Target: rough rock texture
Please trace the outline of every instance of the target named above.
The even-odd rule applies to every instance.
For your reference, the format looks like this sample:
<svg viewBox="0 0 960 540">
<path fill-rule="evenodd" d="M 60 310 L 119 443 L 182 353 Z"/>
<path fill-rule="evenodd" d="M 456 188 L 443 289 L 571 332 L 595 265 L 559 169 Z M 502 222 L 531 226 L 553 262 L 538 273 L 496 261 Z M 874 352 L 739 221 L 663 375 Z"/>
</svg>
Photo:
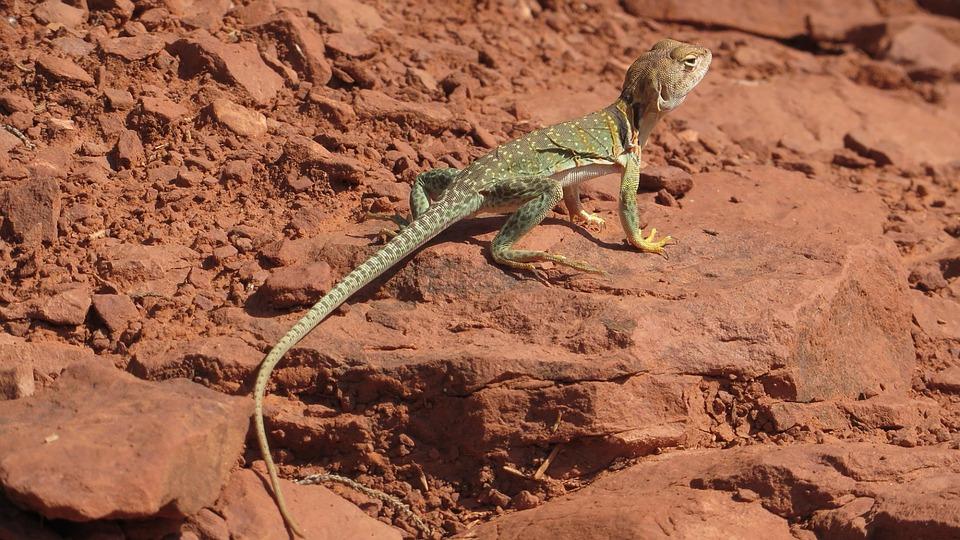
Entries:
<svg viewBox="0 0 960 540">
<path fill-rule="evenodd" d="M 879 14 L 873 2 L 862 0 L 838 3 L 825 0 L 776 0 L 747 4 L 735 0 L 718 2 L 713 1 L 651 0 L 622 0 L 622 5 L 627 12 L 634 15 L 687 23 L 703 26 L 716 26 L 736 29 L 751 33 L 780 38 L 790 38 L 806 34 L 812 30 L 816 37 L 827 37 L 842 36 L 845 29 L 879 18 Z"/>
<path fill-rule="evenodd" d="M 283 489 L 287 495 L 289 507 L 299 518 L 300 524 L 311 539 L 361 538 L 375 540 L 399 540 L 402 536 L 398 530 L 379 522 L 328 489 L 321 487 L 300 486 L 291 482 L 283 481 Z M 242 539 L 285 540 L 288 536 L 271 497 L 265 489 L 265 477 L 250 470 L 241 470 L 232 475 L 216 505 L 217 511 L 224 519 L 231 538 Z"/>
<path fill-rule="evenodd" d="M 209 111 L 212 117 L 236 134 L 245 137 L 257 138 L 267 134 L 267 124 L 266 117 L 262 114 L 245 108 L 226 99 L 218 99 L 211 103 Z"/>
<path fill-rule="evenodd" d="M 85 70 L 69 59 L 60 58 L 50 55 L 44 55 L 36 60 L 36 66 L 38 70 L 53 81 L 86 85 L 92 85 L 95 81 Z"/>
<path fill-rule="evenodd" d="M 2 222 L 0 233 L 7 241 L 29 244 L 44 242 L 52 243 L 57 240 L 57 223 L 61 209 L 61 194 L 58 179 L 47 177 L 25 178 L 0 193 L 0 215 Z"/>
<path fill-rule="evenodd" d="M 953 449 L 941 447 L 912 451 L 892 446 L 861 444 L 802 445 L 774 450 L 755 447 L 728 451 L 689 451 L 665 455 L 603 478 L 586 489 L 539 508 L 509 515 L 471 531 L 460 537 L 499 540 L 564 536 L 583 538 L 747 538 L 762 530 L 764 538 L 795 538 L 785 517 L 798 514 L 812 516 L 808 523 L 820 538 L 950 538 L 960 533 L 960 502 L 950 487 L 960 473 L 960 458 Z"/>
<path fill-rule="evenodd" d="M 90 0 L 0 1 L 0 289 L 0 394 L 6 405 L 55 402 L 67 364 L 104 365 L 152 381 L 183 377 L 223 394 L 246 395 L 262 356 L 312 302 L 379 247 L 391 223 L 370 215 L 405 214 L 416 174 L 438 167 L 463 167 L 501 142 L 610 104 L 632 59 L 664 36 L 701 43 L 715 52 L 711 71 L 693 93 L 654 130 L 646 146 L 639 202 L 644 229 L 675 237 L 666 260 L 625 247 L 617 215 L 618 177 L 597 178 L 581 186 L 584 206 L 608 223 L 600 233 L 571 224 L 561 207 L 519 245 L 576 256 L 609 271 L 601 278 L 544 265 L 540 278 L 491 265 L 487 247 L 504 218 L 483 216 L 455 225 L 354 296 L 283 360 L 272 378 L 265 419 L 284 478 L 334 471 L 399 498 L 441 535 L 467 534 L 483 524 L 522 511 L 567 513 L 571 529 L 602 511 L 562 502 L 566 496 L 613 472 L 691 450 L 686 480 L 649 491 L 621 524 L 603 522 L 613 536 L 658 535 L 654 522 L 680 538 L 751 536 L 744 526 L 800 538 L 865 538 L 896 530 L 911 538 L 954 537 L 955 496 L 926 478 L 956 475 L 952 462 L 927 458 L 960 445 L 960 128 L 960 20 L 952 3 L 927 0 L 830 2 L 460 1 L 437 6 L 420 0 Z M 77 514 L 109 498 L 141 504 L 137 519 L 49 520 L 18 498 L 0 501 L 0 537 L 220 538 L 282 534 L 268 494 L 246 470 L 261 457 L 250 437 L 240 461 L 193 441 L 159 449 L 152 455 L 115 454 L 112 471 L 156 471 L 175 460 L 237 464 L 245 486 L 227 516 L 213 501 L 229 477 L 208 478 L 189 508 L 128 488 L 94 489 L 57 510 Z M 900 497 L 863 482 L 823 504 L 814 496 L 845 482 L 817 463 L 841 463 L 842 450 L 925 467 L 885 477 Z M 360 519 L 348 508 L 311 509 L 321 487 L 291 487 L 300 501 L 294 512 L 319 537 Z M 326 486 L 371 516 L 414 535 L 409 516 L 343 485 Z M 132 403 L 162 415 L 173 391 L 151 392 L 132 382 L 130 400 L 110 403 L 117 412 Z M 102 461 L 64 459 L 73 474 L 108 479 Z M 763 459 L 795 448 L 794 465 L 763 466 Z M 135 422 L 110 417 L 114 430 L 167 428 Z M 23 494 L 46 486 L 33 477 L 22 481 Z M 245 430 L 248 420 L 238 412 L 227 430 Z"/>
<path fill-rule="evenodd" d="M 226 336 L 170 345 L 163 341 L 141 341 L 134 347 L 128 371 L 141 378 L 149 379 L 181 377 L 199 382 L 227 393 L 236 393 L 241 388 L 236 381 L 243 381 L 250 378 L 263 359 L 263 354 L 237 338 Z"/>
<path fill-rule="evenodd" d="M 447 451 L 477 456 L 507 448 L 518 458 L 532 446 L 559 440 L 596 449 L 597 455 L 641 455 L 659 447 L 696 444 L 713 425 L 703 406 L 711 391 L 703 387 L 704 379 L 742 380 L 778 400 L 806 402 L 908 391 L 914 363 L 902 271 L 891 246 L 875 245 L 882 208 L 875 196 L 850 194 L 803 180 L 802 174 L 762 167 L 744 170 L 745 178 L 721 172 L 696 176 L 682 213 L 649 209 L 647 218 L 685 238 L 668 262 L 647 259 L 627 250 L 609 250 L 559 224 L 546 224 L 531 247 L 578 255 L 593 264 L 603 264 L 610 274 L 605 280 L 582 277 L 567 281 L 544 296 L 537 281 L 515 281 L 483 262 L 483 254 L 474 246 L 451 241 L 422 251 L 383 286 L 398 297 L 416 298 L 433 306 L 432 312 L 412 311 L 396 300 L 358 306 L 342 317 L 331 318 L 300 344 L 310 363 L 321 363 L 335 350 L 346 371 L 338 386 L 365 401 L 382 393 L 443 404 L 429 409 L 415 406 L 409 411 L 412 433 Z M 439 271 L 446 267 L 474 267 L 469 283 Z M 493 236 L 478 225 L 463 225 L 451 235 Z M 565 466 L 590 469 L 601 465 L 587 460 Z M 599 242 L 614 243 L 620 231 L 612 231 Z M 356 334 L 356 328 L 372 323 L 378 330 Z M 693 263 L 692 255 L 711 261 L 706 267 Z M 743 204 L 729 203 L 732 194 L 742 194 Z M 454 371 L 459 377 L 446 380 L 442 374 Z"/>
<path fill-rule="evenodd" d="M 282 78 L 273 71 L 264 63 L 253 44 L 249 42 L 227 45 L 204 31 L 197 31 L 191 37 L 182 39 L 171 45 L 172 50 L 180 57 L 180 70 L 183 75 L 192 76 L 202 71 L 210 71 L 220 82 L 237 84 L 246 91 L 250 98 L 261 104 L 270 103 L 282 85 Z"/>
<path fill-rule="evenodd" d="M 98 361 L 97 357 L 86 348 L 52 342 L 29 343 L 19 338 L 0 333 L 0 377 L 4 382 L 3 398 L 15 399 L 32 395 L 39 388 L 49 387 L 67 366 L 77 363 L 91 364 Z"/>
<path fill-rule="evenodd" d="M 247 399 L 229 398 L 181 379 L 159 384 L 140 381 L 103 364 L 88 362 L 66 368 L 52 388 L 40 396 L 0 403 L 0 483 L 7 498 L 48 518 L 81 521 L 109 518 L 142 518 L 156 515 L 171 517 L 188 515 L 213 502 L 241 451 L 251 404 Z"/>
</svg>

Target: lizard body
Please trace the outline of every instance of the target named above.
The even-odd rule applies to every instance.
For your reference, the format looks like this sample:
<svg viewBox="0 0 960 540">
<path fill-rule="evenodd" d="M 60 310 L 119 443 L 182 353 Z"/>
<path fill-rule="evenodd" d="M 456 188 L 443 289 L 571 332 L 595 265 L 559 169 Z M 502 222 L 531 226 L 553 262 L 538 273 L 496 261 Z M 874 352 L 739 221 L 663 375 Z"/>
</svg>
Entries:
<svg viewBox="0 0 960 540">
<path fill-rule="evenodd" d="M 594 177 L 615 172 L 622 172 L 619 214 L 628 242 L 643 252 L 661 253 L 672 238 L 655 239 L 656 228 L 645 238 L 638 225 L 636 198 L 640 167 L 640 151 L 659 118 L 679 105 L 707 72 L 712 56 L 708 49 L 665 38 L 641 56 L 629 67 L 620 97 L 612 105 L 581 118 L 546 127 L 499 146 L 461 170 L 435 169 L 418 175 L 410 196 L 412 220 L 376 253 L 345 276 L 300 319 L 266 355 L 256 379 L 254 420 L 261 452 L 266 463 L 277 504 L 287 526 L 298 536 L 303 536 L 287 510 L 267 441 L 263 417 L 263 400 L 271 372 L 283 355 L 355 292 L 454 223 L 480 212 L 512 212 L 490 246 L 494 262 L 516 269 L 534 270 L 536 262 L 549 261 L 586 272 L 603 273 L 589 264 L 552 253 L 516 249 L 512 246 L 536 225 L 562 200 L 572 219 L 603 228 L 604 220 L 584 210 L 579 200 L 579 184 Z"/>
</svg>

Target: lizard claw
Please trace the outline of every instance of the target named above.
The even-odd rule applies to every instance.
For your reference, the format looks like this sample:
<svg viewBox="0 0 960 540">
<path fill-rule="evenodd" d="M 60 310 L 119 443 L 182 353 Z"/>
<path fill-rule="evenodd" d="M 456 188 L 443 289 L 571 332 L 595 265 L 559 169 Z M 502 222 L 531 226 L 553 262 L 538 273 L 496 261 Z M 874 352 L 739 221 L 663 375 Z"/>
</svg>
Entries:
<svg viewBox="0 0 960 540">
<path fill-rule="evenodd" d="M 594 214 L 581 210 L 579 214 L 572 215 L 570 220 L 574 223 L 594 232 L 602 232 L 606 227 L 606 222 L 603 218 L 596 214 Z"/>
<path fill-rule="evenodd" d="M 663 256 L 664 258 L 668 258 L 664 247 L 671 244 L 676 243 L 670 235 L 659 239 L 655 239 L 657 231 L 654 227 L 648 236 L 644 238 L 641 233 L 635 238 L 630 239 L 630 244 L 637 248 L 642 252 L 653 253 Z"/>
</svg>

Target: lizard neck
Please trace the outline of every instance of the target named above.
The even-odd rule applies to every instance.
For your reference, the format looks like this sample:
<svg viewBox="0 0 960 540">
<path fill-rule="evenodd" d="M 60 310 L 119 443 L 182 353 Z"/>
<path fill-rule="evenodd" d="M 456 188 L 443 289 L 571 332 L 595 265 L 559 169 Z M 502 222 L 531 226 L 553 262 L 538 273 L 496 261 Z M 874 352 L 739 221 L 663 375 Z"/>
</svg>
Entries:
<svg viewBox="0 0 960 540">
<path fill-rule="evenodd" d="M 663 114 L 654 103 L 639 103 L 630 101 L 620 96 L 610 107 L 625 119 L 628 132 L 624 138 L 629 142 L 625 145 L 625 149 L 639 152 L 646 142 L 657 122 Z"/>
</svg>

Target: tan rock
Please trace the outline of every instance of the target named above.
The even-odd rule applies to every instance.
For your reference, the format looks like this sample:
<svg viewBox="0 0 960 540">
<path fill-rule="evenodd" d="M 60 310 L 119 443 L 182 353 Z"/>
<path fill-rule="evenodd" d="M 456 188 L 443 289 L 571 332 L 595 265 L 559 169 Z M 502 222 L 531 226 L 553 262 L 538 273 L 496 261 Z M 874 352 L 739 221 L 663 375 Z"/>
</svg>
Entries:
<svg viewBox="0 0 960 540">
<path fill-rule="evenodd" d="M 218 99 L 213 101 L 209 107 L 209 111 L 212 117 L 239 136 L 251 138 L 258 138 L 267 134 L 268 130 L 266 117 L 261 113 L 246 108 L 227 99 Z"/>
</svg>

